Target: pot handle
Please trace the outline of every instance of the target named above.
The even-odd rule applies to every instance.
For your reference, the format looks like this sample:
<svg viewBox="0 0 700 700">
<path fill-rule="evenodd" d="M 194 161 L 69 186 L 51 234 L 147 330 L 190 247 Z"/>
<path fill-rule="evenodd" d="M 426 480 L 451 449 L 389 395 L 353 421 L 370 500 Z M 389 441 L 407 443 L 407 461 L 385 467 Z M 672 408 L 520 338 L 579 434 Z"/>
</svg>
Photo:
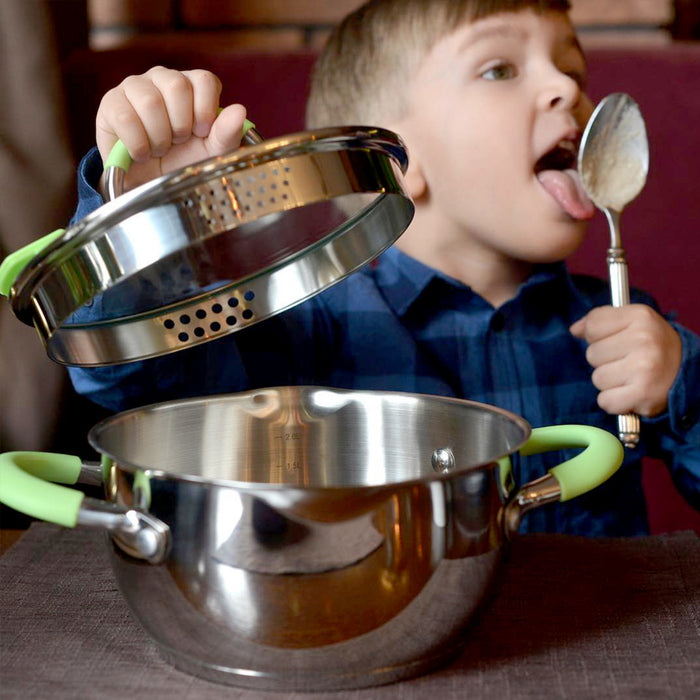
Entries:
<svg viewBox="0 0 700 700">
<path fill-rule="evenodd" d="M 65 229 L 57 229 L 15 251 L 4 258 L 0 264 L 0 295 L 8 297 L 13 284 L 20 273 L 35 256 L 41 253 L 52 243 L 65 234 Z M 117 140 L 105 161 L 106 199 L 111 200 L 122 194 L 124 174 L 129 170 L 132 163 L 131 156 L 121 140 Z M 263 139 L 255 128 L 255 124 L 246 118 L 243 129 L 243 138 L 250 144 L 260 143 Z"/>
<path fill-rule="evenodd" d="M 597 487 L 613 475 L 621 465 L 624 457 L 624 447 L 614 435 L 598 427 L 577 425 L 561 425 L 533 428 L 530 438 L 520 450 L 522 456 L 537 454 L 547 451 L 581 447 L 585 449 L 579 454 L 550 469 L 547 474 L 524 485 L 506 507 L 504 513 L 504 522 L 507 534 L 512 537 L 517 531 L 524 514 L 533 508 L 552 502 L 562 502 L 583 494 Z"/>
<path fill-rule="evenodd" d="M 106 530 L 119 540 L 120 546 L 132 556 L 159 564 L 168 554 L 170 543 L 170 530 L 166 524 L 149 514 L 135 509 L 88 497 L 82 492 L 58 484 L 75 484 L 82 480 L 93 481 L 96 472 L 102 470 L 99 465 L 82 462 L 78 456 L 40 452 L 15 452 L 0 453 L 0 503 L 31 517 L 71 528 L 82 525 Z M 147 483 L 148 477 L 142 472 L 138 472 L 135 478 Z"/>
</svg>

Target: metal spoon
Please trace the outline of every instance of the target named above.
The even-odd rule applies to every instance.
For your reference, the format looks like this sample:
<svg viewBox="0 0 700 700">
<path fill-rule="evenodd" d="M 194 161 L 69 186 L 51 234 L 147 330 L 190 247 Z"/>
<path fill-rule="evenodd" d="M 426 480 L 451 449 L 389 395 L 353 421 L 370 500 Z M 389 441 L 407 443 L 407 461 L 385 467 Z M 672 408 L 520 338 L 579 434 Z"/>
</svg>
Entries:
<svg viewBox="0 0 700 700">
<path fill-rule="evenodd" d="M 614 93 L 603 99 L 596 107 L 585 129 L 579 151 L 578 168 L 583 186 L 593 202 L 606 216 L 610 231 L 610 245 L 606 258 L 610 281 L 612 305 L 617 308 L 630 303 L 628 267 L 620 235 L 620 215 L 625 206 L 639 195 L 646 182 L 649 164 L 649 151 L 645 123 L 638 105 L 628 94 Z M 626 447 L 634 447 L 639 443 L 640 421 L 636 414 L 618 415 L 618 428 L 619 438 Z"/>
</svg>

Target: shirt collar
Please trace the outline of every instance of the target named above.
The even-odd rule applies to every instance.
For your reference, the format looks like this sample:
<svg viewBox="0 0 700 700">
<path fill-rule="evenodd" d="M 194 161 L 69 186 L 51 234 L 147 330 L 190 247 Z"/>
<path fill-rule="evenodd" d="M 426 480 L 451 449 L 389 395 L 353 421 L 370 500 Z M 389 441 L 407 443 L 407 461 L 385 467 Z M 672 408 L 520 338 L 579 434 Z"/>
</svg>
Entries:
<svg viewBox="0 0 700 700">
<path fill-rule="evenodd" d="M 432 281 L 436 279 L 442 279 L 454 285 L 460 283 L 437 270 L 430 267 L 392 246 L 378 259 L 375 271 L 377 283 L 388 304 L 399 317 L 403 316 L 411 306 L 423 293 Z"/>
<path fill-rule="evenodd" d="M 404 316 L 414 302 L 423 294 L 431 283 L 438 280 L 455 288 L 469 289 L 466 285 L 436 269 L 430 267 L 392 246 L 379 257 L 374 268 L 377 283 L 389 305 L 399 317 Z M 556 284 L 564 284 L 586 311 L 594 307 L 591 301 L 576 284 L 563 261 L 539 265 L 521 287 L 516 298 L 542 289 L 543 285 Z"/>
</svg>

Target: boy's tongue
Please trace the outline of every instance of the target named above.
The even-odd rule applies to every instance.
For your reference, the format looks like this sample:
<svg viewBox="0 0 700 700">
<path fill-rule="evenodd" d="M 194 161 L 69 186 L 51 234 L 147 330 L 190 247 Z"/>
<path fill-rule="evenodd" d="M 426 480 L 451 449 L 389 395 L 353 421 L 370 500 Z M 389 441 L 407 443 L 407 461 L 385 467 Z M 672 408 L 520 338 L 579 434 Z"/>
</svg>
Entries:
<svg viewBox="0 0 700 700">
<path fill-rule="evenodd" d="M 572 218 L 582 220 L 592 218 L 595 212 L 595 206 L 585 192 L 577 171 L 572 169 L 565 170 L 542 170 L 537 176 L 540 183 L 544 188 Z"/>
</svg>

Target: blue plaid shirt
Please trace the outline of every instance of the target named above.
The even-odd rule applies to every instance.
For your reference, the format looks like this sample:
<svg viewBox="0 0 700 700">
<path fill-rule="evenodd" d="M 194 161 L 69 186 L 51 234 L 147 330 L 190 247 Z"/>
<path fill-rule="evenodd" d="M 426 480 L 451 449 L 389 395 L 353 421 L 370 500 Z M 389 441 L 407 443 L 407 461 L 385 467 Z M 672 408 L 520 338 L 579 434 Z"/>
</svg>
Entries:
<svg viewBox="0 0 700 700">
<path fill-rule="evenodd" d="M 392 248 L 375 262 L 305 303 L 238 333 L 169 356 L 107 368 L 69 370 L 77 391 L 112 409 L 198 395 L 232 392 L 258 387 L 294 384 L 313 384 L 355 389 L 395 390 L 465 398 L 499 406 L 524 417 L 534 426 L 573 423 L 598 426 L 616 433 L 616 417 L 605 413 L 596 405 L 597 394 L 585 356 L 585 344 L 568 333 L 569 326 L 595 306 L 610 303 L 607 283 L 591 277 L 570 275 L 563 264 L 540 266 L 521 288 L 517 296 L 497 309 L 462 283 Z M 641 446 L 626 452 L 625 463 L 614 477 L 592 492 L 569 502 L 538 508 L 526 516 L 520 531 L 542 531 L 592 535 L 634 535 L 649 532 L 641 480 L 641 458 L 647 454 L 665 459 L 685 497 L 700 508 L 700 338 L 674 323 L 683 341 L 683 366 L 670 395 L 668 413 L 642 422 Z M 93 152 L 81 165 L 80 203 L 76 217 L 81 217 L 102 202 L 90 183 L 98 180 L 102 163 Z M 572 454 L 564 452 L 514 458 L 514 474 L 520 484 L 537 477 Z M 647 295 L 634 291 L 632 301 L 655 304 Z M 89 311 L 92 317 L 104 314 L 97 301 Z"/>
</svg>

